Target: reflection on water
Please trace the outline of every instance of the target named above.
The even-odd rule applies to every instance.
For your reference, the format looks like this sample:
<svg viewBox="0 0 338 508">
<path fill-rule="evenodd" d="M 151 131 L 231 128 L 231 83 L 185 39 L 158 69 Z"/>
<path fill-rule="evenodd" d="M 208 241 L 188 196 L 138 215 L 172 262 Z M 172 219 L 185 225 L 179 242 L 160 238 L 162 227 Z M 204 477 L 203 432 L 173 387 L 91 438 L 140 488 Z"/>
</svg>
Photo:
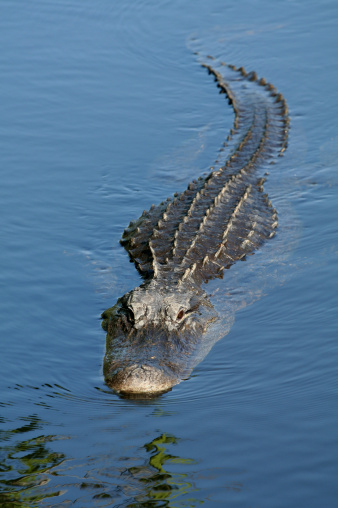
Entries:
<svg viewBox="0 0 338 508">
<path fill-rule="evenodd" d="M 130 507 L 139 506 L 153 506 L 156 500 L 156 506 L 180 506 L 179 499 L 183 495 L 185 496 L 199 490 L 190 482 L 188 473 L 178 473 L 168 472 L 168 466 L 172 464 L 177 464 L 187 466 L 191 465 L 195 463 L 192 459 L 178 457 L 167 452 L 167 444 L 177 444 L 178 440 L 173 436 L 165 434 L 161 434 L 150 442 L 145 444 L 144 448 L 150 455 L 143 465 L 129 467 L 124 474 L 129 475 L 133 482 L 136 480 L 138 486 L 142 488 L 142 492 L 138 494 L 134 497 L 134 501 L 126 505 Z M 203 502 L 197 500 L 192 497 L 188 497 L 190 503 Z M 185 498 L 185 503 L 189 501 Z"/>
<path fill-rule="evenodd" d="M 56 436 L 42 434 L 36 437 L 25 439 L 24 440 L 22 434 L 39 431 L 42 427 L 42 422 L 36 415 L 21 418 L 22 426 L 10 430 L 0 431 L 1 451 L 1 472 L 6 474 L 0 481 L 2 493 L 0 493 L 0 502 L 2 507 L 30 507 L 37 506 L 42 499 L 57 496 L 61 493 L 57 491 L 39 495 L 36 491 L 36 487 L 41 486 L 48 483 L 48 478 L 51 468 L 61 464 L 64 458 L 64 454 L 55 452 L 50 449 L 50 445 L 56 438 Z"/>
<path fill-rule="evenodd" d="M 123 430 L 111 433 L 110 422 L 108 432 L 100 433 L 97 427 L 95 433 L 96 439 L 103 439 L 103 448 L 100 453 L 96 453 L 96 447 L 92 447 L 85 432 L 81 434 L 81 425 L 77 424 L 75 428 L 76 436 L 67 436 L 43 433 L 52 424 L 34 414 L 18 418 L 21 425 L 12 428 L 9 419 L 0 418 L 0 422 L 5 430 L 0 433 L 1 447 L 2 451 L 0 469 L 3 474 L 0 484 L 0 506 L 6 507 L 65 506 L 76 504 L 82 508 L 86 506 L 124 506 L 128 507 L 167 506 L 173 507 L 186 506 L 196 506 L 201 504 L 199 489 L 195 483 L 195 460 L 175 452 L 180 450 L 181 439 L 171 434 L 158 430 L 152 440 L 143 439 L 140 434 L 131 446 L 120 434 Z M 53 407 L 42 404 L 40 393 L 36 400 L 37 404 L 49 412 L 52 408 L 57 414 L 59 405 L 64 399 L 62 393 L 48 392 L 41 397 L 52 396 L 55 401 Z M 72 442 L 77 439 L 82 443 L 82 458 L 72 456 Z M 89 400 L 81 401 L 73 398 L 69 407 L 76 414 L 74 403 L 78 402 L 88 408 Z M 166 412 L 155 410 L 152 416 L 169 416 Z M 141 409 L 137 402 L 130 407 Z M 67 440 L 60 446 L 55 443 L 61 440 Z"/>
<path fill-rule="evenodd" d="M 67 483 L 70 477 L 74 477 L 78 489 L 74 489 L 74 484 L 58 484 L 59 491 L 63 493 L 62 502 L 67 505 L 76 502 L 81 506 L 92 506 L 92 502 L 97 506 L 122 506 L 129 507 L 168 506 L 172 507 L 187 506 L 196 506 L 204 502 L 197 498 L 199 490 L 192 480 L 194 471 L 189 468 L 195 464 L 194 460 L 171 453 L 169 449 L 179 443 L 179 439 L 171 435 L 163 433 L 157 436 L 151 441 L 146 443 L 140 448 L 136 446 L 129 449 L 128 455 L 114 457 L 114 452 L 93 457 L 88 457 L 83 464 L 76 461 L 67 461 L 60 467 L 55 468 L 54 473 L 60 481 L 63 477 Z M 115 436 L 113 450 L 118 447 L 117 436 Z"/>
<path fill-rule="evenodd" d="M 51 507 L 76 505 L 82 508 L 95 506 L 134 507 L 174 507 L 199 506 L 205 502 L 205 484 L 220 476 L 219 468 L 214 464 L 207 470 L 197 461 L 186 454 L 189 441 L 158 429 L 152 430 L 154 438 L 149 440 L 149 433 L 135 427 L 137 437 L 132 440 L 126 440 L 125 428 L 116 429 L 112 432 L 112 423 L 116 415 L 108 411 L 104 418 L 101 414 L 95 419 L 94 448 L 88 438 L 86 427 L 76 423 L 74 430 L 76 435 L 63 436 L 56 434 L 44 435 L 44 429 L 51 426 L 51 422 L 47 422 L 34 414 L 19 418 L 21 425 L 8 430 L 9 420 L 1 419 L 1 423 L 8 428 L 1 432 L 2 449 L 1 468 L 4 477 L 0 482 L 0 507 L 29 507 L 46 506 Z M 222 480 L 222 496 L 239 495 L 242 491 L 242 475 L 237 469 L 227 469 Z M 151 413 L 144 407 L 148 416 L 167 418 L 171 414 L 152 408 Z M 81 456 L 74 457 L 73 453 L 74 449 L 73 444 L 77 439 L 81 444 Z M 129 407 L 135 417 L 142 406 L 132 403 Z M 64 401 L 63 396 L 54 398 L 53 410 L 58 412 L 58 403 Z M 72 413 L 77 414 L 74 398 L 69 407 Z M 101 421 L 105 422 L 101 428 L 96 425 Z M 66 439 L 60 446 L 55 442 Z M 89 400 L 83 405 L 88 408 Z M 130 435 L 130 427 L 126 435 Z"/>
</svg>

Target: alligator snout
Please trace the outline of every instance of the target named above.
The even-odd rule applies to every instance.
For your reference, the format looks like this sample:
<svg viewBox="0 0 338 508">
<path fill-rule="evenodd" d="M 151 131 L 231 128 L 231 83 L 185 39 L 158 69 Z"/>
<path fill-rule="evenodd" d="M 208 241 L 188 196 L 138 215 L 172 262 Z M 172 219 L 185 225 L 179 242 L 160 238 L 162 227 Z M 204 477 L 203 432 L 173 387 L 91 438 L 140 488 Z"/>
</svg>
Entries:
<svg viewBox="0 0 338 508">
<path fill-rule="evenodd" d="M 173 375 L 171 376 L 158 368 L 150 365 L 135 365 L 128 366 L 116 372 L 106 380 L 108 385 L 117 392 L 126 395 L 139 395 L 152 396 L 163 393 L 171 389 L 176 384 L 181 381 Z"/>
</svg>

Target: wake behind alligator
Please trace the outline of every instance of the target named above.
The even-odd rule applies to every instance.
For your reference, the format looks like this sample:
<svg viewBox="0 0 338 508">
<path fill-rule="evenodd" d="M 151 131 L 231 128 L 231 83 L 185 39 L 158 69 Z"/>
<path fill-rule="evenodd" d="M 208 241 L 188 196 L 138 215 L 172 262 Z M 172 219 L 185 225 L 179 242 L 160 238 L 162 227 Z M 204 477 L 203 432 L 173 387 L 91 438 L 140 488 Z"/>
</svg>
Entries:
<svg viewBox="0 0 338 508">
<path fill-rule="evenodd" d="M 121 241 L 144 281 L 141 286 L 125 294 L 114 306 L 103 313 L 103 327 L 107 332 L 106 354 L 104 360 L 104 375 L 107 384 L 119 393 L 131 396 L 152 396 L 166 391 L 189 376 L 194 367 L 203 359 L 217 339 L 212 330 L 219 321 L 219 317 L 202 285 L 215 278 L 221 278 L 231 265 L 251 254 L 275 234 L 278 223 L 277 214 L 263 188 L 265 172 L 286 148 L 289 122 L 286 102 L 271 84 L 251 73 L 208 57 L 207 63 L 202 64 L 214 78 L 221 93 L 225 94 L 235 113 L 234 125 L 228 138 L 230 152 L 225 164 L 207 176 L 192 181 L 184 192 L 175 194 L 157 206 L 152 205 L 137 221 L 131 222 L 124 232 Z"/>
</svg>

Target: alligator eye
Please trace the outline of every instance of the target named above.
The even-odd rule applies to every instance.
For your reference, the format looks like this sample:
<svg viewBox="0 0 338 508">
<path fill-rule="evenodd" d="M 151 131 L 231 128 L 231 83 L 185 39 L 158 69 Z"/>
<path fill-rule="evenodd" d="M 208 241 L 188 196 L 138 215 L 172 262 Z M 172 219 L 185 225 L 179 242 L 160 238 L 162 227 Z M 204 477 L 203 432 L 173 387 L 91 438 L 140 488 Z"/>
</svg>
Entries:
<svg viewBox="0 0 338 508">
<path fill-rule="evenodd" d="M 127 316 L 128 321 L 133 324 L 134 322 L 134 314 L 131 308 L 128 307 L 127 310 L 126 314 Z"/>
<path fill-rule="evenodd" d="M 184 317 L 185 313 L 183 309 L 179 311 L 177 315 L 177 320 L 180 320 Z"/>
</svg>

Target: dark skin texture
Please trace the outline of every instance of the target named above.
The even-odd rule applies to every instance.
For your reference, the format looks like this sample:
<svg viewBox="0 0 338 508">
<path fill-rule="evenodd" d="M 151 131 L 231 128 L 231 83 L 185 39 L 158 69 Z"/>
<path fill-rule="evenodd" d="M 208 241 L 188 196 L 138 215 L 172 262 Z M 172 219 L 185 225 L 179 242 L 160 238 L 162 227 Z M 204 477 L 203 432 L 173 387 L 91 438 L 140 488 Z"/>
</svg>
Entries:
<svg viewBox="0 0 338 508">
<path fill-rule="evenodd" d="M 202 64 L 214 78 L 221 93 L 225 94 L 235 113 L 234 127 L 228 139 L 229 156 L 224 166 L 213 170 L 208 176 L 191 182 L 185 191 L 143 212 L 141 217 L 126 228 L 121 241 L 144 281 L 141 286 L 125 294 L 114 306 L 103 313 L 103 327 L 108 332 L 104 369 L 105 380 L 112 389 L 125 396 L 149 397 L 162 393 L 189 376 L 192 370 L 206 355 L 214 343 L 223 335 L 213 327 L 220 319 L 202 286 L 211 279 L 222 278 L 231 265 L 251 254 L 274 235 L 278 224 L 277 213 L 263 190 L 264 176 L 270 165 L 286 148 L 289 119 L 285 100 L 272 86 L 252 73 L 212 60 L 211 64 Z"/>
</svg>

